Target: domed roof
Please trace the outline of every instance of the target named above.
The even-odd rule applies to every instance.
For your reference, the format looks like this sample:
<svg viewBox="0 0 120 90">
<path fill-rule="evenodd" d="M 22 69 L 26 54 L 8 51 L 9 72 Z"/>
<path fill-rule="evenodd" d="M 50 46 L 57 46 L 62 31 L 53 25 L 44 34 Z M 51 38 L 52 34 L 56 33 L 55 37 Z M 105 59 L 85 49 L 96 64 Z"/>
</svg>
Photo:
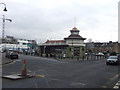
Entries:
<svg viewBox="0 0 120 90">
<path fill-rule="evenodd" d="M 73 30 L 79 30 L 75 27 L 73 28 L 71 29 Z"/>
</svg>

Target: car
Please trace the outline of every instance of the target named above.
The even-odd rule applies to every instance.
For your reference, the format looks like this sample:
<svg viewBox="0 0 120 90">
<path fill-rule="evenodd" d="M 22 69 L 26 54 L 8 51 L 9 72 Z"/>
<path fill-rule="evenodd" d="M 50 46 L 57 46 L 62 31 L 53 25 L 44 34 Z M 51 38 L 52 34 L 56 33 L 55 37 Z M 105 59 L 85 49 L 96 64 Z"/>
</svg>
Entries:
<svg viewBox="0 0 120 90">
<path fill-rule="evenodd" d="M 5 57 L 12 59 L 18 59 L 18 53 L 14 51 L 10 50 L 9 49 L 6 53 Z"/>
<path fill-rule="evenodd" d="M 106 65 L 113 64 L 117 64 L 118 66 L 119 62 L 118 56 L 109 56 L 106 62 Z"/>
<path fill-rule="evenodd" d="M 103 56 L 105 55 L 101 52 L 100 52 L 95 55 L 99 56 Z"/>
</svg>

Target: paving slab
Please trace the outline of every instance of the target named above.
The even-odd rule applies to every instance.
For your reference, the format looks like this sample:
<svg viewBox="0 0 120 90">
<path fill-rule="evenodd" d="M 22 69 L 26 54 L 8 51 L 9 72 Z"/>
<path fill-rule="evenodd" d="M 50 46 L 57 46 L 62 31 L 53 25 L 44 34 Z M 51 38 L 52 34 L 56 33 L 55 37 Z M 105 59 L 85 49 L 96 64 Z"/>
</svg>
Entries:
<svg viewBox="0 0 120 90">
<path fill-rule="evenodd" d="M 16 80 L 28 78 L 32 78 L 34 76 L 29 74 L 25 76 L 23 76 L 20 74 L 13 74 L 11 75 L 5 75 L 1 77 L 4 78 L 12 80 Z"/>
</svg>

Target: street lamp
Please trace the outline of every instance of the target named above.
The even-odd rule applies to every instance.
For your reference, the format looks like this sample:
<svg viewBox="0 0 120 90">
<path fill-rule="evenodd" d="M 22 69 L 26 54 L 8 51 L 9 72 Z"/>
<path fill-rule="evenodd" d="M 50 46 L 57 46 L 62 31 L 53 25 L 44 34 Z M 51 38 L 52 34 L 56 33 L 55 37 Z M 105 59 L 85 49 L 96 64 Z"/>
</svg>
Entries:
<svg viewBox="0 0 120 90">
<path fill-rule="evenodd" d="M 46 55 L 46 46 L 44 46 L 44 55 Z"/>
<path fill-rule="evenodd" d="M 73 43 L 73 39 L 72 42 L 72 60 L 74 56 L 74 50 Z"/>
<path fill-rule="evenodd" d="M 1 4 L 2 4 L 6 7 L 2 10 L 4 11 L 7 11 L 6 6 L 6 4 L 4 3 L 0 3 Z"/>
<path fill-rule="evenodd" d="M 82 60 L 84 60 L 84 48 L 82 48 Z"/>
<path fill-rule="evenodd" d="M 3 18 L 3 25 L 2 29 L 3 27 L 2 34 L 2 38 L 4 38 L 5 26 L 5 22 L 6 20 L 12 22 L 12 20 L 10 19 L 6 19 L 4 15 L 3 16 L 2 20 Z"/>
</svg>

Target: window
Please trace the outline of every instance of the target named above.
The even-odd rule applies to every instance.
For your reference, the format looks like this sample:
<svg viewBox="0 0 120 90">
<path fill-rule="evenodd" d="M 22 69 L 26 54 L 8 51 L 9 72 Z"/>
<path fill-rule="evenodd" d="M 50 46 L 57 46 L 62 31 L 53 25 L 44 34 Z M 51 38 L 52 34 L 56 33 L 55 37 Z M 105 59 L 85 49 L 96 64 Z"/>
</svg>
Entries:
<svg viewBox="0 0 120 90">
<path fill-rule="evenodd" d="M 23 43 L 23 45 L 26 45 L 26 43 Z"/>
</svg>

